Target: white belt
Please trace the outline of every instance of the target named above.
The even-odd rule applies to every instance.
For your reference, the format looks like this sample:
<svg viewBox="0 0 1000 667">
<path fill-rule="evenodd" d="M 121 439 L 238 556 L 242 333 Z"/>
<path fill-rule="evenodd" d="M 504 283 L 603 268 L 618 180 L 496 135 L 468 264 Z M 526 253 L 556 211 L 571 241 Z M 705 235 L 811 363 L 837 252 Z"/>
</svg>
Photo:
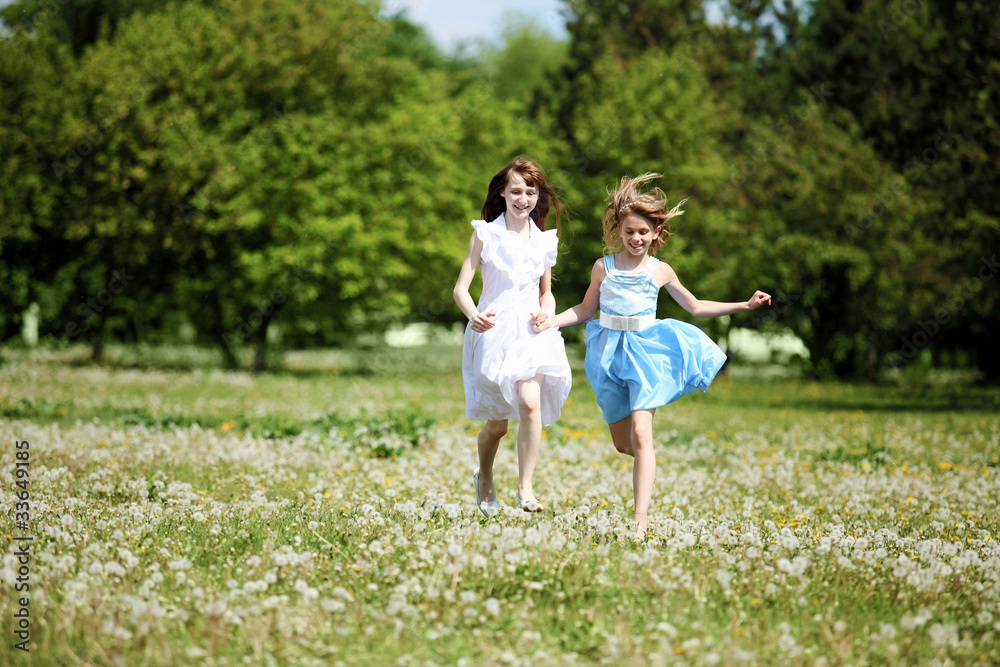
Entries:
<svg viewBox="0 0 1000 667">
<path fill-rule="evenodd" d="M 646 315 L 630 316 L 621 316 L 608 314 L 602 311 L 600 314 L 600 325 L 606 328 L 621 331 L 639 331 L 648 327 L 655 323 L 656 319 L 654 312 Z"/>
</svg>

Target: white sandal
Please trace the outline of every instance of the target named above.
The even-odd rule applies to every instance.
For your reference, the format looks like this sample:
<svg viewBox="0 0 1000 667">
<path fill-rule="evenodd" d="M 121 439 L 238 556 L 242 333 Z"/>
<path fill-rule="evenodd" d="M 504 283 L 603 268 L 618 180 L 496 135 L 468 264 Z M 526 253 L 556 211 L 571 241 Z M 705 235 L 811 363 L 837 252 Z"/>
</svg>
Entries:
<svg viewBox="0 0 1000 667">
<path fill-rule="evenodd" d="M 530 512 L 533 513 L 542 511 L 543 507 L 541 503 L 537 499 L 533 498 L 527 500 L 523 500 L 518 493 L 517 497 L 519 508 L 526 512 Z"/>
<path fill-rule="evenodd" d="M 636 521 L 634 520 L 630 522 L 630 530 L 634 531 L 631 535 L 631 540 L 638 542 L 644 542 L 647 535 L 647 528 L 641 525 Z"/>
<path fill-rule="evenodd" d="M 477 505 L 480 512 L 487 518 L 491 518 L 500 511 L 500 504 L 498 499 L 489 502 L 485 502 L 480 499 L 479 490 L 479 470 L 478 466 L 474 471 L 473 476 L 473 481 L 475 490 Z"/>
</svg>

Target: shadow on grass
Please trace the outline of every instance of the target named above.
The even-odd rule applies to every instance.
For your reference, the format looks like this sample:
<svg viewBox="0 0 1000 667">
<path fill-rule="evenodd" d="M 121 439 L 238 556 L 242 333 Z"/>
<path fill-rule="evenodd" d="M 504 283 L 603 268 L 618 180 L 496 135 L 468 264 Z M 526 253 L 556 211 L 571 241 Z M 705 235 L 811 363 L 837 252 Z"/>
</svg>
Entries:
<svg viewBox="0 0 1000 667">
<path fill-rule="evenodd" d="M 259 437 L 274 439 L 294 437 L 306 432 L 322 434 L 339 433 L 341 440 L 361 449 L 368 455 L 378 458 L 397 456 L 411 448 L 416 448 L 425 443 L 436 420 L 419 409 L 401 410 L 388 410 L 384 414 L 345 417 L 332 412 L 310 419 L 302 419 L 280 414 L 213 416 L 169 413 L 153 414 L 142 408 L 117 408 L 107 405 L 83 412 L 71 399 L 54 404 L 47 400 L 23 397 L 13 401 L 0 401 L 0 418 L 27 419 L 41 422 L 57 420 L 68 422 L 78 419 L 97 419 L 123 426 L 143 426 L 155 429 L 175 427 L 188 428 L 195 425 L 205 430 L 244 432 Z"/>
<path fill-rule="evenodd" d="M 1000 412 L 1000 387 L 952 387 L 929 385 L 901 387 L 886 385 L 839 383 L 788 382 L 772 384 L 757 391 L 747 391 L 745 387 L 728 391 L 711 392 L 704 399 L 708 403 L 749 408 L 762 407 L 769 409 L 790 409 L 819 412 L 957 412 L 961 411 L 980 412 Z"/>
<path fill-rule="evenodd" d="M 298 350 L 272 349 L 266 374 L 306 379 L 328 377 L 391 377 L 446 374 L 461 371 L 461 348 L 453 345 L 431 344 L 420 347 L 392 348 L 386 346 L 330 348 Z M 16 363 L 29 363 L 76 368 L 98 368 L 114 370 L 177 372 L 253 372 L 251 350 L 240 350 L 237 354 L 238 368 L 224 369 L 222 353 L 216 348 L 193 346 L 108 345 L 101 361 L 93 361 L 88 347 L 81 346 L 35 351 L 7 350 L 6 356 Z"/>
</svg>

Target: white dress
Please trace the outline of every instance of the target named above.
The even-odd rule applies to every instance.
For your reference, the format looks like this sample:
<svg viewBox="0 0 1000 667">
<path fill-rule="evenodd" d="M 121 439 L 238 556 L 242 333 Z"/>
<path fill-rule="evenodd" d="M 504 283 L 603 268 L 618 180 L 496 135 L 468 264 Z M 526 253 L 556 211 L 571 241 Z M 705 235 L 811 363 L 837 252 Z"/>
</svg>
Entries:
<svg viewBox="0 0 1000 667">
<path fill-rule="evenodd" d="M 481 313 L 494 312 L 495 326 L 483 333 L 472 331 L 470 322 L 466 329 L 463 348 L 463 374 L 466 398 L 467 419 L 519 419 L 517 383 L 541 373 L 544 377 L 541 387 L 540 406 L 542 424 L 547 425 L 556 421 L 571 388 L 571 373 L 562 337 L 558 329 L 552 328 L 536 334 L 532 327 L 531 314 L 539 309 L 539 278 L 556 263 L 558 239 L 556 229 L 542 231 L 531 220 L 529 242 L 525 244 L 518 233 L 506 229 L 505 218 L 503 214 L 492 222 L 476 220 L 471 223 L 483 246 L 481 257 L 483 291 L 477 307 Z"/>
</svg>

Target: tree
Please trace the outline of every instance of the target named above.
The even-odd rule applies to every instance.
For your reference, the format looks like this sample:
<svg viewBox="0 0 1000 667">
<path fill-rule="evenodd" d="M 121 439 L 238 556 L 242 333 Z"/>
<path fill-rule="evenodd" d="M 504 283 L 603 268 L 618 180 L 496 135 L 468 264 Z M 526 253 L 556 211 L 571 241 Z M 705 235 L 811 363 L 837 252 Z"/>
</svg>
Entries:
<svg viewBox="0 0 1000 667">
<path fill-rule="evenodd" d="M 990 252 L 1000 235 L 1000 169 L 994 157 L 1000 153 L 1000 137 L 996 120 L 1000 102 L 1000 49 L 995 36 L 1000 33 L 1000 7 L 992 2 L 882 4 L 865 0 L 822 0 L 816 3 L 800 45 L 788 54 L 796 81 L 832 88 L 832 103 L 852 113 L 864 138 L 871 142 L 878 154 L 904 178 L 908 190 L 926 204 L 922 216 L 912 221 L 936 247 L 919 274 L 927 298 L 914 298 L 907 322 L 894 332 L 898 350 L 917 332 L 934 329 L 926 342 L 932 349 L 965 349 L 990 379 L 1000 379 L 1000 353 L 993 341 L 995 324 L 1000 313 L 1000 293 L 980 277 L 980 270 L 990 277 Z M 867 209 L 863 206 L 856 215 L 862 221 Z"/>
<path fill-rule="evenodd" d="M 529 109 L 535 105 L 536 98 L 548 97 L 553 93 L 552 82 L 562 67 L 566 64 L 568 44 L 555 38 L 528 16 L 514 14 L 506 16 L 501 31 L 500 43 L 486 42 L 481 44 L 483 67 L 495 87 L 495 94 L 498 98 L 517 101 L 524 107 Z"/>
<path fill-rule="evenodd" d="M 228 365 L 236 364 L 233 345 L 251 339 L 258 347 L 257 367 L 264 368 L 268 324 L 287 302 L 318 305 L 334 284 L 348 300 L 339 311 L 338 327 L 347 330 L 352 300 L 379 299 L 380 289 L 366 290 L 369 280 L 388 293 L 392 286 L 379 280 L 392 271 L 392 261 L 381 265 L 350 259 L 358 244 L 342 243 L 347 232 L 360 226 L 348 196 L 338 201 L 316 188 L 329 171 L 338 172 L 373 148 L 362 126 L 386 120 L 397 96 L 423 83 L 414 78 L 415 66 L 378 56 L 384 48 L 386 28 L 370 7 L 360 4 L 292 3 L 263 0 L 248 0 L 223 11 L 185 4 L 158 14 L 133 17 L 121 23 L 115 39 L 97 47 L 84 59 L 89 72 L 153 72 L 149 86 L 123 75 L 105 85 L 109 98 L 139 90 L 137 104 L 108 143 L 94 180 L 114 184 L 107 193 L 123 195 L 116 218 L 119 229 L 126 218 L 121 209 L 139 206 L 156 222 L 152 248 L 165 264 L 176 303 L 184 303 L 200 330 L 214 337 L 225 352 Z M 295 281 L 294 297 L 283 293 Z"/>
<path fill-rule="evenodd" d="M 589 282 L 589 267 L 603 252 L 601 221 L 609 188 L 614 187 L 622 176 L 654 171 L 664 175 L 659 184 L 674 204 L 688 197 L 687 214 L 671 223 L 677 233 L 661 256 L 671 262 L 694 293 L 727 294 L 734 290 L 731 265 L 718 256 L 730 244 L 718 240 L 725 237 L 717 222 L 723 219 L 715 205 L 714 191 L 727 172 L 718 141 L 728 114 L 712 92 L 700 66 L 682 62 L 673 51 L 653 47 L 630 59 L 610 52 L 593 64 L 592 73 L 578 77 L 575 96 L 579 103 L 573 116 L 564 120 L 574 151 L 562 157 L 573 169 L 558 172 L 558 182 L 572 187 L 579 215 L 572 253 L 560 275 L 565 277 L 563 288 L 571 287 L 578 300 Z"/>
<path fill-rule="evenodd" d="M 0 334 L 4 339 L 14 332 L 5 324 L 18 325 L 21 312 L 32 302 L 40 303 L 42 320 L 50 320 L 69 303 L 76 288 L 71 272 L 65 269 L 65 258 L 75 256 L 80 244 L 67 237 L 59 217 L 61 210 L 72 204 L 72 198 L 62 189 L 55 166 L 58 159 L 79 159 L 78 153 L 88 151 L 82 99 L 62 87 L 76 75 L 76 66 L 65 47 L 47 30 L 29 31 L 18 27 L 0 40 L 0 155 L 0 291 L 7 312 Z"/>
<path fill-rule="evenodd" d="M 100 40 L 102 31 L 112 38 L 120 22 L 127 17 L 137 12 L 148 13 L 163 9 L 165 4 L 162 0 L 57 0 L 18 0 L 0 10 L 0 19 L 6 24 L 30 33 L 43 29 L 60 41 L 68 45 L 76 57 L 80 57 L 86 48 Z M 220 7 L 220 0 L 186 0 L 192 2 L 198 1 L 208 7 Z"/>
<path fill-rule="evenodd" d="M 766 285 L 774 285 L 774 310 L 755 317 L 763 324 L 776 320 L 791 328 L 807 345 L 815 373 L 822 377 L 875 377 L 887 355 L 893 351 L 893 333 L 904 327 L 912 304 L 928 295 L 928 276 L 922 269 L 935 248 L 914 223 L 923 213 L 922 202 L 911 197 L 901 177 L 879 159 L 848 113 L 823 105 L 803 90 L 798 105 L 776 124 L 757 122 L 752 126 L 744 159 L 738 162 L 721 195 L 728 200 L 741 200 L 737 215 L 746 248 L 742 258 L 747 280 L 751 271 Z M 854 215 L 855 210 L 869 210 L 869 215 L 859 221 Z"/>
</svg>

